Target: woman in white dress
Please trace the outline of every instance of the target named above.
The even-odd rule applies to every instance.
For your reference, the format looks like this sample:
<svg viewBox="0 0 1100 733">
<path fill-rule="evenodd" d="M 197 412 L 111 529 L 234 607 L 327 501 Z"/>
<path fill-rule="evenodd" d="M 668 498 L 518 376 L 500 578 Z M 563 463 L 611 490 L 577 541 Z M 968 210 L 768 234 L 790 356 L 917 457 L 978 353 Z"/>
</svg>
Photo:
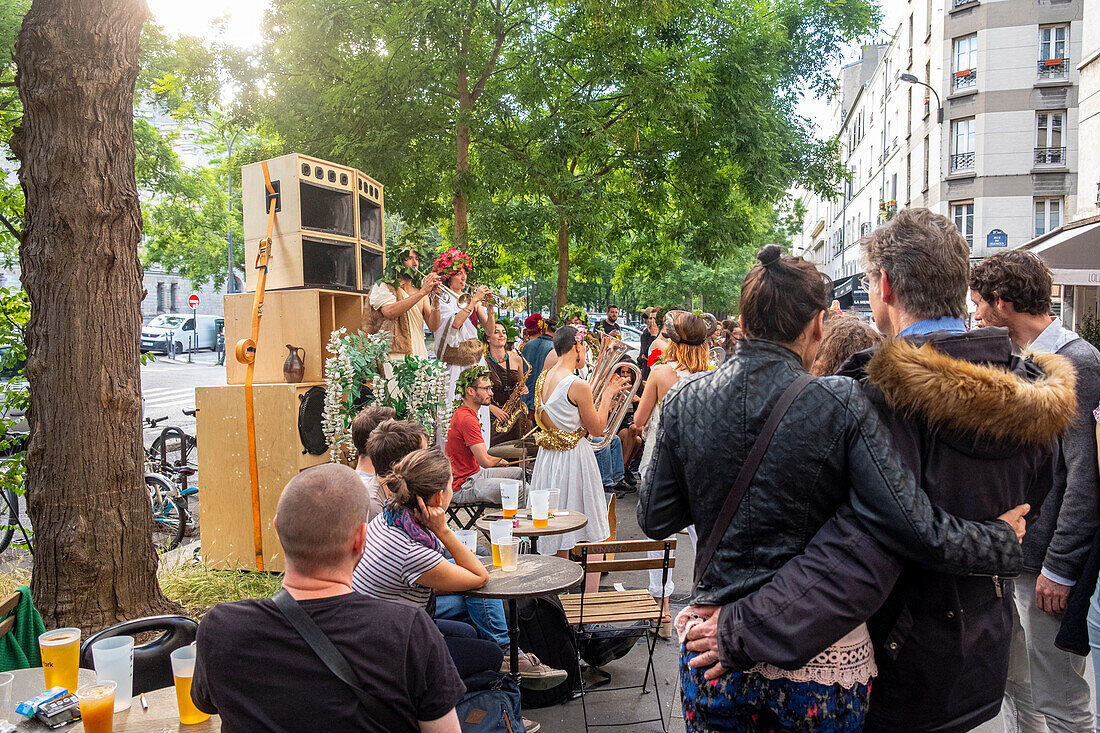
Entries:
<svg viewBox="0 0 1100 733">
<path fill-rule="evenodd" d="M 461 308 L 454 296 L 444 290 L 439 299 L 439 327 L 435 330 L 436 356 L 447 364 L 449 376 L 448 395 L 460 396 L 455 394 L 457 380 L 463 370 L 475 364 L 487 365 L 484 356 L 484 345 L 477 339 L 477 325 L 474 321 L 474 314 L 487 333 L 491 333 L 494 326 L 493 308 L 485 306 L 487 298 L 492 294 L 488 287 L 482 286 L 471 292 L 471 302 Z M 444 283 L 453 293 L 460 294 L 465 290 L 469 270 L 472 266 L 472 261 L 468 254 L 451 247 L 433 262 L 433 272 L 441 277 Z M 485 444 L 490 446 L 490 411 L 486 405 L 478 410 Z"/>
<path fill-rule="evenodd" d="M 635 426 L 643 429 L 644 445 L 640 466 L 641 478 L 644 483 L 654 449 L 660 414 L 660 404 L 671 389 L 685 376 L 710 370 L 709 351 L 706 341 L 718 324 L 712 317 L 704 318 L 687 311 L 672 311 L 667 314 L 662 334 L 669 340 L 664 363 L 653 367 L 635 414 Z M 662 635 L 671 635 L 671 617 L 667 616 L 668 599 L 675 589 L 670 577 L 661 589 L 662 570 L 650 570 L 650 591 L 655 599 L 661 598 L 666 616 L 663 620 Z M 687 529 L 694 550 L 696 543 L 695 529 L 693 525 Z M 649 557 L 664 557 L 662 552 L 650 552 Z"/>
<path fill-rule="evenodd" d="M 536 422 L 541 431 L 535 434 L 539 449 L 530 486 L 532 490 L 556 488 L 560 491 L 559 509 L 584 513 L 588 519 L 587 527 L 574 532 L 540 538 L 539 553 L 565 556 L 579 542 L 601 542 L 611 536 L 602 478 L 591 446 L 584 433 L 599 434 L 603 432 L 615 395 L 626 386 L 622 377 L 615 375 L 603 393 L 599 407 L 594 404 L 590 385 L 573 374 L 586 360 L 585 329 L 565 325 L 554 335 L 554 347 L 558 362 L 538 378 L 535 396 Z M 598 587 L 598 574 L 590 574 Z"/>
</svg>

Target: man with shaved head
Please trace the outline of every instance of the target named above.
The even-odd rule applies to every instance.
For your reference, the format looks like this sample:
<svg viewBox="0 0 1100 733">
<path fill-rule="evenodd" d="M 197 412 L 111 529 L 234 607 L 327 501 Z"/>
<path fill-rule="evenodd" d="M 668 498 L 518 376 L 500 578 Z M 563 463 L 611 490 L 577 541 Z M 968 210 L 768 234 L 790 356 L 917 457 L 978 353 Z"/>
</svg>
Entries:
<svg viewBox="0 0 1100 733">
<path fill-rule="evenodd" d="M 397 605 L 352 592 L 352 573 L 363 553 L 370 499 L 357 473 L 344 465 L 328 464 L 305 470 L 289 482 L 282 493 L 273 522 L 283 549 L 286 569 L 281 586 L 347 660 L 359 686 L 413 729 L 426 733 L 460 733 L 454 706 L 466 691 L 436 625 L 424 611 Z M 314 729 L 383 732 L 388 730 L 362 705 L 351 687 L 334 675 L 270 598 L 217 604 L 205 616 L 198 631 L 198 656 L 192 688 L 192 699 L 202 711 L 221 714 L 223 731 L 263 730 L 288 732 Z"/>
</svg>

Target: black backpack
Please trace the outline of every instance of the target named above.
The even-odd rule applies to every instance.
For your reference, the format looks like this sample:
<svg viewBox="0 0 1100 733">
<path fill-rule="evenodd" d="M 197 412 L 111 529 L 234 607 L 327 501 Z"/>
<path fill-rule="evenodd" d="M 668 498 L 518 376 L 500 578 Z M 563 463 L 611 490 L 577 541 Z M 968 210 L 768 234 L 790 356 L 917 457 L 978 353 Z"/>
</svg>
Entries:
<svg viewBox="0 0 1100 733">
<path fill-rule="evenodd" d="M 580 688 L 576 649 L 573 634 L 557 596 L 550 595 L 521 600 L 518 604 L 519 647 L 525 651 L 535 654 L 545 665 L 568 672 L 567 679 L 555 687 L 543 690 L 532 690 L 521 688 L 522 700 L 525 708 L 540 708 L 559 704 L 572 699 L 573 691 Z"/>
</svg>

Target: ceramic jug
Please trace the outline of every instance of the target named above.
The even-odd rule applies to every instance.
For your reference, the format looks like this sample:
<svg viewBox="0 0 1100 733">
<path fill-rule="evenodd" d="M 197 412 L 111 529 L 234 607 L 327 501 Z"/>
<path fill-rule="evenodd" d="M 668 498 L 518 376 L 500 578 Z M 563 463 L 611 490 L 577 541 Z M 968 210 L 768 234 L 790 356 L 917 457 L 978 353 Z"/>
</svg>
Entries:
<svg viewBox="0 0 1100 733">
<path fill-rule="evenodd" d="M 297 347 L 287 344 L 289 352 L 283 366 L 283 371 L 284 381 L 288 383 L 300 383 L 303 379 L 305 370 L 304 355 L 304 348 Z"/>
</svg>

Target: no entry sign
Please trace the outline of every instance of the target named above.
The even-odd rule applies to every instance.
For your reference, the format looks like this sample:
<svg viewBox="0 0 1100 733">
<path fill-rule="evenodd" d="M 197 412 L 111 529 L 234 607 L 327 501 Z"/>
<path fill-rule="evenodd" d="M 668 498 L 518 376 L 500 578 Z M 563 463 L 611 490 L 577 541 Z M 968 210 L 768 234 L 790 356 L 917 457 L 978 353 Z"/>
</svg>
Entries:
<svg viewBox="0 0 1100 733">
<path fill-rule="evenodd" d="M 196 294 L 191 294 L 188 299 L 188 304 L 192 309 L 197 308 L 200 302 L 199 296 Z"/>
</svg>

